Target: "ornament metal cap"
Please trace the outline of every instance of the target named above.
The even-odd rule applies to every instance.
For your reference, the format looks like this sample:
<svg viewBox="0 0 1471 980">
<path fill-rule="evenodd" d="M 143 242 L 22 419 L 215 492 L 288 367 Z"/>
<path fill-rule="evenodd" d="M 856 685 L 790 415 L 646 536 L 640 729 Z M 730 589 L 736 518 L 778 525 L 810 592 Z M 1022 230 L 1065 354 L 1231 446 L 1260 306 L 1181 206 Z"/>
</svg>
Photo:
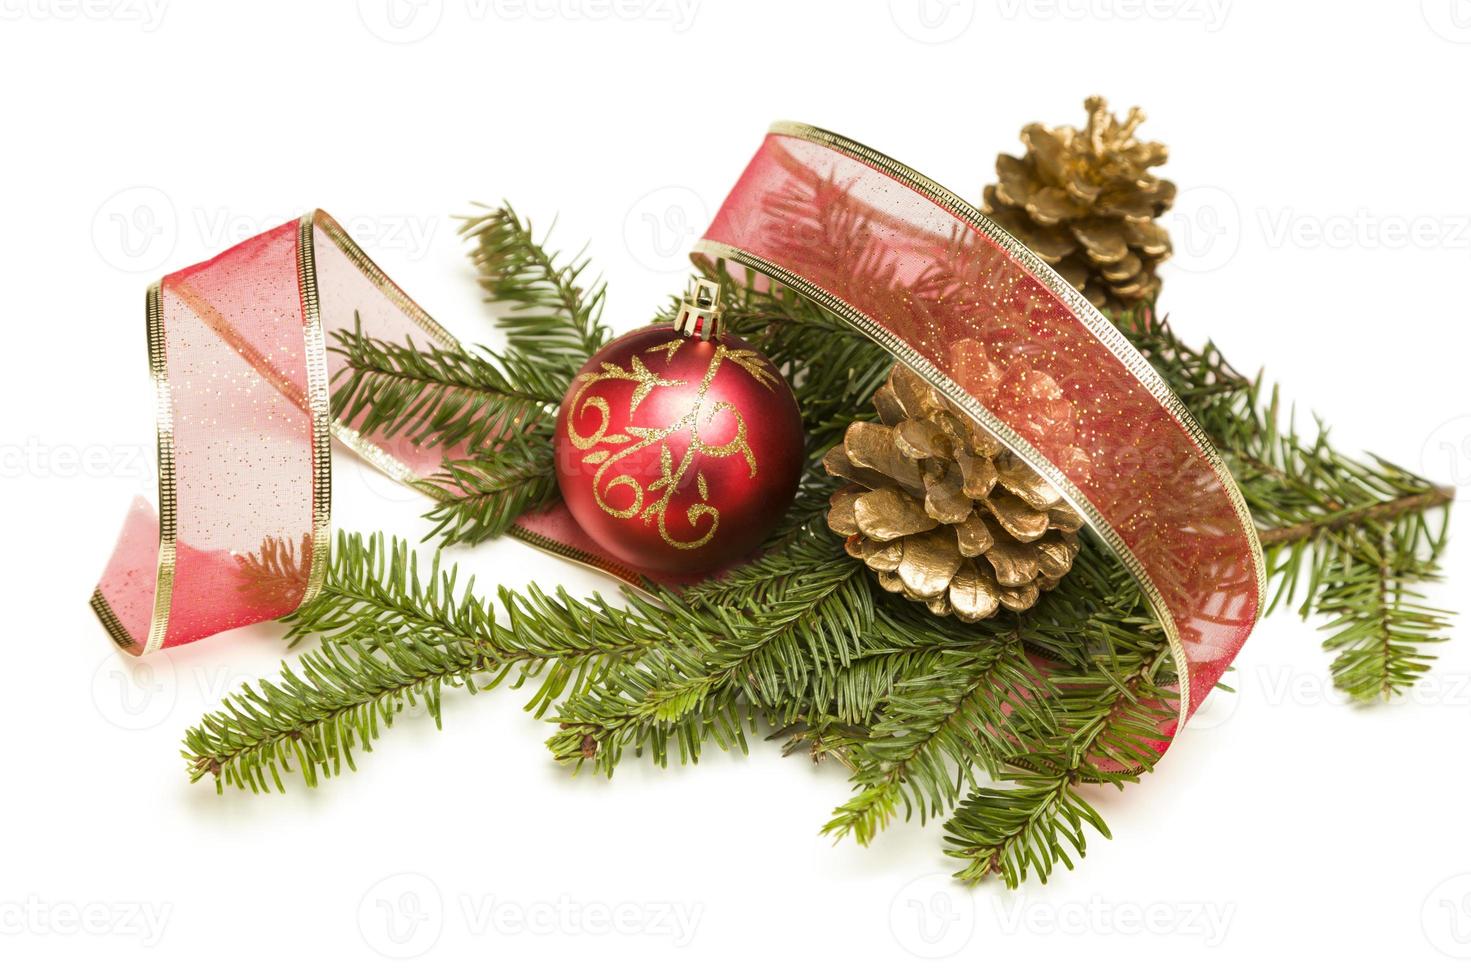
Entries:
<svg viewBox="0 0 1471 980">
<path fill-rule="evenodd" d="M 714 281 L 698 276 L 693 276 L 685 297 L 681 303 L 673 323 L 674 328 L 680 335 L 699 337 L 705 340 L 715 340 L 721 336 L 723 329 L 722 311 L 719 304 L 720 286 Z"/>
</svg>

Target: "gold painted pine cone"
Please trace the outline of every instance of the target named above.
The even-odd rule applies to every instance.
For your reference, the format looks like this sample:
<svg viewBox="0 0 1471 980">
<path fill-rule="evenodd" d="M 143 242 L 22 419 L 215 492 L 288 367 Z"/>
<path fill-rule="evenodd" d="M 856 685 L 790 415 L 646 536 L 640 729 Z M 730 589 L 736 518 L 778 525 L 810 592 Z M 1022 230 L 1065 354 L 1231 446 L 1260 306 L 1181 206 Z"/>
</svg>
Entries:
<svg viewBox="0 0 1471 980">
<path fill-rule="evenodd" d="M 937 391 L 907 367 L 896 363 L 886 384 L 874 395 L 880 422 L 855 421 L 823 461 L 828 473 L 851 481 L 832 495 L 827 519 L 831 530 L 847 537 L 847 552 L 873 570 L 883 588 L 924 604 L 936 615 L 954 615 L 967 623 L 989 618 L 1002 609 L 1025 611 L 1068 572 L 1077 553 L 1081 519 L 1037 473 L 950 405 Z"/>
<path fill-rule="evenodd" d="M 1051 128 L 1033 122 L 1020 133 L 1027 153 L 1020 159 L 1002 153 L 997 160 L 997 182 L 984 188 L 984 211 L 1052 266 L 1095 305 L 1120 311 L 1157 297 L 1161 283 L 1155 268 L 1172 254 L 1169 233 L 1155 220 L 1172 206 L 1176 186 L 1149 173 L 1151 167 L 1165 163 L 1168 151 L 1162 143 L 1138 141 L 1133 134 L 1146 116 L 1135 106 L 1121 124 L 1098 95 L 1084 100 L 1089 119 L 1082 131 L 1069 126 Z"/>
</svg>

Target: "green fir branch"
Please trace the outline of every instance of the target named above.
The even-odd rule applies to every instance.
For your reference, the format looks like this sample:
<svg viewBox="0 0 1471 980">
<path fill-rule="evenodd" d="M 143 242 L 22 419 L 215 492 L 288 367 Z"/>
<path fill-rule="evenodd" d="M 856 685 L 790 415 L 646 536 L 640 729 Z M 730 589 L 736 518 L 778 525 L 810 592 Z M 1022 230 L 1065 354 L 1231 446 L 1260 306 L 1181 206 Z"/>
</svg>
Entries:
<svg viewBox="0 0 1471 980">
<path fill-rule="evenodd" d="M 446 459 L 440 472 L 430 482 L 448 494 L 425 516 L 432 526 L 425 538 L 437 537 L 442 545 L 473 545 L 501 535 L 526 511 L 555 499 L 558 493 L 551 425 L 545 424 L 532 429 L 523 443 L 502 448 L 494 453 L 462 459 Z"/>
<path fill-rule="evenodd" d="M 852 780 L 860 789 L 852 799 L 838 807 L 823 831 L 840 838 L 849 834 L 866 846 L 895 817 L 902 805 L 906 821 L 917 813 L 921 821 L 948 811 L 966 786 L 976 787 L 979 769 L 994 778 L 1002 762 L 1051 726 L 1047 678 L 1029 662 L 1018 637 L 997 636 L 983 653 L 936 657 L 923 671 L 896 680 L 884 700 L 880 718 L 848 754 L 854 769 Z"/>
<path fill-rule="evenodd" d="M 715 601 L 710 587 L 686 599 L 665 592 L 663 618 L 670 633 L 685 639 L 685 644 L 610 669 L 596 688 L 563 704 L 557 718 L 563 729 L 548 742 L 555 758 L 581 764 L 588 738 L 598 747 L 591 760 L 596 769 L 611 775 L 625 750 L 649 748 L 657 765 L 667 764 L 669 743 L 696 747 L 704 731 L 733 739 L 738 720 L 751 717 L 741 703 L 775 714 L 791 704 L 788 694 L 805 689 L 813 672 L 831 670 L 862 654 L 872 617 L 872 597 L 863 566 L 842 559 L 841 544 L 825 533 L 810 531 L 784 548 L 751 564 L 776 583 L 773 588 L 745 592 L 746 609 Z M 693 762 L 696 751 L 681 756 Z"/>
<path fill-rule="evenodd" d="M 461 234 L 472 243 L 471 257 L 488 301 L 506 307 L 496 323 L 507 339 L 508 350 L 533 365 L 562 379 L 562 391 L 570 385 L 574 373 L 611 338 L 601 319 L 607 287 L 586 275 L 590 262 L 582 251 L 566 260 L 549 246 L 550 231 L 541 237 L 506 203 L 499 208 L 462 221 Z"/>
<path fill-rule="evenodd" d="M 946 825 L 946 854 L 966 862 L 955 876 L 971 884 L 989 876 L 999 876 L 1009 888 L 1017 888 L 1032 873 L 1044 884 L 1059 863 L 1071 870 L 1086 853 L 1086 827 L 1090 827 L 1106 838 L 1112 837 L 1101 816 L 1080 794 L 1077 784 L 1059 776 L 1017 775 L 1009 789 L 982 788 L 967 797 Z"/>
<path fill-rule="evenodd" d="M 366 336 L 359 320 L 353 331 L 334 332 L 332 350 L 344 360 L 334 380 L 333 407 L 335 417 L 349 421 L 363 436 L 405 437 L 420 445 L 455 447 L 461 452 L 483 452 L 520 439 L 555 411 L 567 387 L 562 379 L 535 362 L 513 357 L 502 357 L 482 348 L 474 351 L 457 348 L 417 348 L 410 339 L 401 345 Z"/>
<path fill-rule="evenodd" d="M 462 688 L 472 693 L 508 682 L 514 689 L 537 680 L 526 707 L 539 714 L 559 699 L 587 690 L 603 667 L 624 657 L 637 657 L 658 643 L 664 633 L 646 614 L 630 613 L 598 600 L 579 602 L 561 591 L 550 596 L 534 588 L 523 595 L 501 590 L 499 609 L 474 597 L 473 580 L 458 588 L 454 569 L 442 570 L 437 557 L 421 577 L 415 555 L 404 542 L 340 534 L 321 596 L 288 617 L 291 638 L 318 637 L 319 648 L 304 654 L 296 665 L 284 665 L 279 680 L 246 685 L 186 733 L 183 752 L 192 782 L 212 775 L 221 793 L 227 785 L 256 792 L 285 789 L 284 774 L 297 773 L 309 787 L 356 765 L 355 750 L 367 751 L 408 707 L 422 702 L 438 727 L 443 690 Z"/>
<path fill-rule="evenodd" d="M 1086 854 L 1086 828 L 1090 827 L 1106 838 L 1112 836 L 1101 816 L 1081 795 L 1081 783 L 1102 782 L 1122 787 L 1153 767 L 1161 726 L 1169 719 L 1174 692 L 1160 684 L 1160 669 L 1168 654 L 1163 650 L 1155 660 L 1136 664 L 1125 674 L 1120 659 L 1081 676 L 1058 677 L 1054 709 L 1065 724 L 1051 748 L 1015 759 L 1003 785 L 978 787 L 963 800 L 945 826 L 946 854 L 965 862 L 955 876 L 971 883 L 995 874 L 1013 889 L 1034 873 L 1044 884 L 1058 863 L 1070 869 Z"/>
</svg>

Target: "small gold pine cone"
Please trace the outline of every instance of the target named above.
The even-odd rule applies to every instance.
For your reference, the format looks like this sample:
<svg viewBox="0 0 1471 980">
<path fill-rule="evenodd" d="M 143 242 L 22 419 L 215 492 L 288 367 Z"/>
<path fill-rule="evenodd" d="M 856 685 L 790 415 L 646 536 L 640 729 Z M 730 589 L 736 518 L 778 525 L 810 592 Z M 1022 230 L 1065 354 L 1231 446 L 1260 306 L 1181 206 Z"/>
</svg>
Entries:
<svg viewBox="0 0 1471 980">
<path fill-rule="evenodd" d="M 848 553 L 874 570 L 882 587 L 925 605 L 936 615 L 954 615 L 967 623 L 989 618 L 1002 609 L 1026 611 L 1067 573 L 1077 552 L 1081 519 L 1035 471 L 949 404 L 936 390 L 908 368 L 896 362 L 885 385 L 874 396 L 879 422 L 856 421 L 847 428 L 844 440 L 824 457 L 825 470 L 850 482 L 832 495 L 827 519 L 831 530 L 846 537 Z"/>
<path fill-rule="evenodd" d="M 985 187 L 983 210 L 1053 267 L 1096 306 L 1118 312 L 1157 298 L 1161 283 L 1155 268 L 1172 254 L 1169 234 L 1156 220 L 1173 204 L 1176 186 L 1149 173 L 1151 167 L 1167 162 L 1167 149 L 1162 143 L 1138 141 L 1133 134 L 1146 117 L 1138 107 L 1131 108 L 1121 124 L 1100 96 L 1085 99 L 1088 121 L 1082 131 L 1069 126 L 1051 128 L 1033 122 L 1020 133 L 1027 152 L 1021 159 L 1003 153 L 997 157 L 997 183 Z"/>
</svg>

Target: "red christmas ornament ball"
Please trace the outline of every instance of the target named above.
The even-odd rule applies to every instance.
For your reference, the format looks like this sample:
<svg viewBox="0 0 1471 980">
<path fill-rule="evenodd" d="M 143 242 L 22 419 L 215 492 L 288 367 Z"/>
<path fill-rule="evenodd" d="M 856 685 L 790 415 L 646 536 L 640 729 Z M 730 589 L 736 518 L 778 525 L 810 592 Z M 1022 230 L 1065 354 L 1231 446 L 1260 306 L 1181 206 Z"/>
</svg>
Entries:
<svg viewBox="0 0 1471 980">
<path fill-rule="evenodd" d="M 794 395 L 772 363 L 752 346 L 733 338 L 684 335 L 667 324 L 657 324 L 624 335 L 604 347 L 583 366 L 562 403 L 554 434 L 560 494 L 580 527 L 602 547 L 630 566 L 648 573 L 681 575 L 714 570 L 751 553 L 774 527 L 794 498 L 805 455 L 803 427 Z"/>
</svg>

